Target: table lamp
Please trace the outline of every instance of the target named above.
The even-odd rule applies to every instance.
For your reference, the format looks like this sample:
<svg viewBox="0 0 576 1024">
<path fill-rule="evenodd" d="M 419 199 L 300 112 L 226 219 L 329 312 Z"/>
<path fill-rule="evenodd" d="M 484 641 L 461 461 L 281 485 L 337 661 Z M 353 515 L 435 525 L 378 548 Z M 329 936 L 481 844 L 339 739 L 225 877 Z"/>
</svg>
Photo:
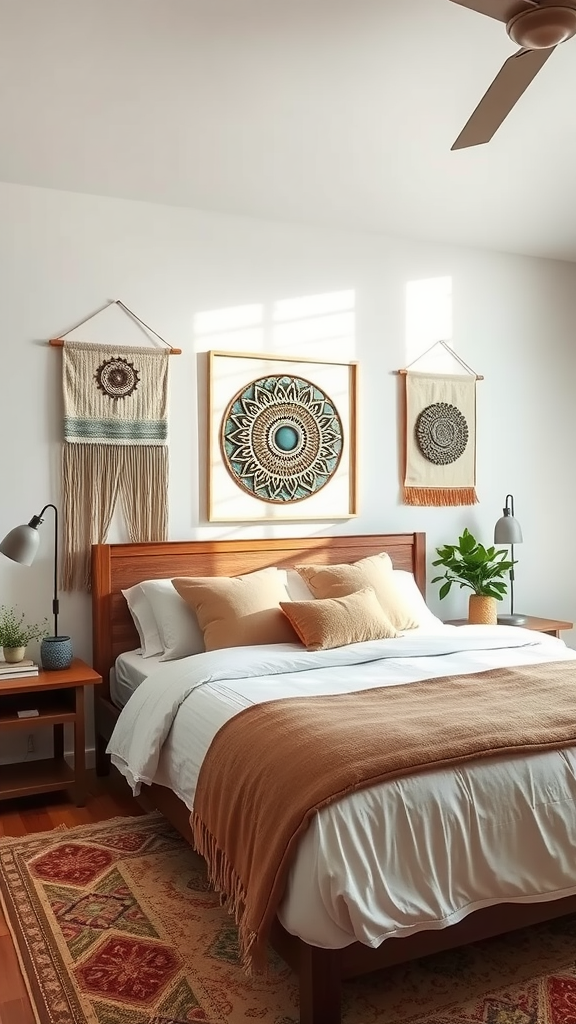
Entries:
<svg viewBox="0 0 576 1024">
<path fill-rule="evenodd" d="M 66 668 L 72 663 L 72 646 L 70 636 L 58 636 L 58 619 L 59 611 L 58 588 L 58 512 L 55 504 L 47 503 L 39 514 L 32 517 L 28 524 L 23 524 L 12 529 L 0 543 L 0 552 L 17 563 L 31 566 L 39 547 L 40 539 L 38 528 L 43 522 L 44 514 L 49 507 L 54 510 L 54 552 L 53 575 L 53 595 L 52 608 L 54 619 L 54 635 L 43 639 L 41 645 L 41 657 L 43 669 L 54 670 Z"/>
<path fill-rule="evenodd" d="M 496 522 L 494 530 L 494 544 L 510 545 L 510 560 L 514 563 L 514 545 L 523 542 L 522 530 L 518 521 L 514 515 L 514 495 L 508 494 L 505 499 L 505 505 L 503 509 L 503 516 Z M 527 616 L 514 613 L 514 566 L 509 570 L 510 586 L 510 615 L 498 615 L 498 623 L 503 624 L 520 626 L 526 624 Z"/>
</svg>

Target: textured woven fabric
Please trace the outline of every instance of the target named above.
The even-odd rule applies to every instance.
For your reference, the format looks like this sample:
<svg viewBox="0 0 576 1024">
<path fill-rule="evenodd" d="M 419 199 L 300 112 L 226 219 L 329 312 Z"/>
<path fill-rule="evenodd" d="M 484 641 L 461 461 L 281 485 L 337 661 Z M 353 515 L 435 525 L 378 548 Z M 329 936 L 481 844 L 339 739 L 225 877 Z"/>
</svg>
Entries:
<svg viewBox="0 0 576 1024">
<path fill-rule="evenodd" d="M 168 516 L 168 469 L 167 440 L 168 349 L 102 346 L 77 342 L 66 342 L 63 352 L 64 436 L 62 461 L 65 540 L 63 586 L 65 590 L 90 588 L 90 553 L 92 544 L 105 542 L 119 497 L 131 542 L 167 540 Z"/>
<path fill-rule="evenodd" d="M 397 632 L 388 620 L 374 591 L 368 588 L 340 598 L 299 602 L 281 602 L 281 608 L 303 643 L 310 651 L 330 649 L 350 644 L 398 636 Z"/>
<path fill-rule="evenodd" d="M 0 900 L 16 942 L 21 966 L 40 1024 L 244 1024 L 249 1020 L 293 1024 L 298 1020 L 298 984 L 295 974 L 272 954 L 267 973 L 249 978 L 240 968 L 236 931 L 218 897 L 208 886 L 203 862 L 160 815 L 146 815 L 0 840 Z M 341 1024 L 571 1024 L 576 1002 L 576 917 L 567 918 L 395 967 L 343 984 Z"/>
<path fill-rule="evenodd" d="M 226 897 L 237 922 L 246 967 L 261 965 L 266 941 L 299 838 L 316 810 L 355 790 L 415 772 L 503 753 L 525 753 L 568 746 L 576 742 L 576 718 L 574 714 L 575 664 L 559 663 L 495 669 L 467 675 L 443 677 L 347 694 L 273 701 L 248 708 L 225 723 L 213 740 L 200 771 L 191 821 L 196 847 L 207 861 L 211 880 Z"/>
<path fill-rule="evenodd" d="M 132 445 L 150 445 L 167 444 L 167 411 L 168 363 L 169 351 L 165 349 L 102 346 L 78 342 L 66 342 L 63 352 L 64 436 L 67 442 L 81 444 Z"/>
<path fill-rule="evenodd" d="M 195 613 L 204 636 L 205 650 L 210 651 L 232 647 L 296 642 L 295 632 L 281 611 L 280 602 L 290 600 L 285 583 L 285 573 L 273 567 L 234 577 L 181 577 L 172 580 L 174 587 Z"/>
<path fill-rule="evenodd" d="M 392 561 L 387 553 L 383 552 L 377 555 L 365 557 L 354 563 L 345 563 L 326 566 L 313 565 L 300 565 L 295 567 L 316 598 L 338 598 L 366 588 L 374 590 L 386 617 L 395 629 L 402 630 L 416 628 L 419 623 L 414 617 L 408 603 L 401 593 L 394 580 Z"/>
<path fill-rule="evenodd" d="M 409 505 L 430 506 L 457 506 L 474 504 L 478 501 L 475 489 L 476 477 L 476 378 L 472 375 L 448 375 L 410 372 L 405 374 L 406 388 L 406 461 L 404 485 L 404 502 Z"/>
</svg>

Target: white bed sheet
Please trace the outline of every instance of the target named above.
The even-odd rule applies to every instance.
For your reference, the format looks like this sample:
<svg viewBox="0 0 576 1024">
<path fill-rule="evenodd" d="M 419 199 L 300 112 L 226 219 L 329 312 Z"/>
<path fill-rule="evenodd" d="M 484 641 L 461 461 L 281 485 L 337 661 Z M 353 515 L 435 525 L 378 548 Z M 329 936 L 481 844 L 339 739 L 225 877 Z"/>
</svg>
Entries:
<svg viewBox="0 0 576 1024">
<path fill-rule="evenodd" d="M 314 944 L 334 949 L 358 941 L 377 947 L 385 938 L 445 927 L 479 908 L 501 902 L 550 900 L 576 892 L 576 869 L 572 852 L 576 843 L 576 753 L 573 749 L 521 757 L 517 756 L 474 762 L 453 769 L 424 773 L 386 783 L 336 802 L 316 815 L 301 843 L 278 915 L 287 930 Z M 306 693 L 344 692 L 389 683 L 393 685 L 446 674 L 474 672 L 505 664 L 527 664 L 576 658 L 576 654 L 555 638 L 516 628 L 461 627 L 445 648 L 469 647 L 441 655 L 443 636 L 428 639 L 429 655 L 415 656 L 415 638 L 386 643 L 386 652 L 403 648 L 399 657 L 387 657 L 385 680 L 380 660 L 357 662 L 354 670 L 340 664 L 336 651 L 310 656 L 310 668 L 280 676 L 270 674 L 280 648 L 211 653 L 166 666 L 137 691 L 142 716 L 155 702 L 166 707 L 172 698 L 163 691 L 188 689 L 185 679 L 202 664 L 202 683 L 181 699 L 154 760 L 147 750 L 138 752 L 138 715 L 126 720 L 124 739 L 115 733 L 110 746 L 116 764 L 137 787 L 139 781 L 153 781 L 170 787 L 191 809 L 198 773 L 206 750 L 219 727 L 242 708 L 263 700 Z M 285 644 L 289 665 L 302 656 L 298 649 Z M 354 645 L 357 652 L 376 645 Z"/>
<path fill-rule="evenodd" d="M 118 657 L 110 674 L 110 691 L 112 703 L 119 709 L 123 708 L 138 686 L 154 671 L 163 664 L 160 660 L 160 654 L 143 658 L 141 648 L 123 653 Z"/>
</svg>

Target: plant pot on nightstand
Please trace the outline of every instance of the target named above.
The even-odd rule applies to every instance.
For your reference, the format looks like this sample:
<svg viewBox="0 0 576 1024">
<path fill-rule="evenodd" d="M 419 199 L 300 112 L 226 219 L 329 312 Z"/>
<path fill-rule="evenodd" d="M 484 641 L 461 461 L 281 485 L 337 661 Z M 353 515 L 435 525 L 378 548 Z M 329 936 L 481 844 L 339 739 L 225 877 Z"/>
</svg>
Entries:
<svg viewBox="0 0 576 1024">
<path fill-rule="evenodd" d="M 71 664 L 73 659 L 73 650 L 70 636 L 55 636 L 42 639 L 40 653 L 43 670 L 59 670 L 68 668 Z"/>
<path fill-rule="evenodd" d="M 14 647 L 8 647 L 4 646 L 3 649 L 4 660 L 8 663 L 17 663 L 23 660 L 26 652 L 26 646 Z"/>
<path fill-rule="evenodd" d="M 468 622 L 472 624 L 497 624 L 497 601 L 494 597 L 472 594 L 469 598 L 469 605 Z"/>
</svg>

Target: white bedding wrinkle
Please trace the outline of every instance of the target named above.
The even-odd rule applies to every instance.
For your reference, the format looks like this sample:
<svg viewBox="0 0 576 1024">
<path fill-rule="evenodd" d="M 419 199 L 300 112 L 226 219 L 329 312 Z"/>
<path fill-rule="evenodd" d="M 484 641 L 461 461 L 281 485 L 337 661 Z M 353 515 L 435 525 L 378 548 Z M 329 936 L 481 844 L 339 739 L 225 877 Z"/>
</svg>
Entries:
<svg viewBox="0 0 576 1024">
<path fill-rule="evenodd" d="M 457 769 L 428 772 L 385 783 L 338 801 L 317 814 L 299 846 L 279 915 L 285 927 L 312 944 L 335 948 L 357 941 L 376 946 L 386 937 L 449 925 L 473 910 L 499 901 L 553 899 L 576 888 L 576 873 L 571 852 L 576 841 L 576 759 L 572 750 L 470 763 Z M 202 654 L 162 665 L 142 682 L 121 713 L 109 746 L 113 761 L 137 792 L 142 782 L 169 786 L 191 809 L 201 763 L 216 732 L 230 718 L 249 705 L 277 698 L 345 692 L 454 674 L 464 675 L 500 666 L 576 659 L 576 654 L 555 638 L 516 627 L 468 626 L 427 634 L 420 630 L 395 639 L 311 653 L 296 645 L 230 649 Z M 543 877 L 542 861 L 547 848 L 556 852 Z"/>
<path fill-rule="evenodd" d="M 318 652 L 308 652 L 296 644 L 233 648 L 199 654 L 162 665 L 142 682 L 121 713 L 108 747 L 113 763 L 126 777 L 136 793 L 141 782 L 150 784 L 154 779 L 162 748 L 179 708 L 197 688 L 216 683 L 235 683 L 246 699 L 245 706 L 260 701 L 306 694 L 348 692 L 371 687 L 411 681 L 423 675 L 395 662 L 450 654 L 466 651 L 498 650 L 510 642 L 516 647 L 535 646 L 536 642 L 529 631 L 512 630 L 509 640 L 497 632 L 485 635 L 472 627 L 473 633 L 464 635 L 456 629 L 440 634 L 414 636 L 410 634 L 392 640 L 376 641 Z M 366 671 L 367 667 L 376 663 L 386 664 L 388 673 Z M 354 674 L 333 671 L 353 666 L 357 669 Z"/>
</svg>

